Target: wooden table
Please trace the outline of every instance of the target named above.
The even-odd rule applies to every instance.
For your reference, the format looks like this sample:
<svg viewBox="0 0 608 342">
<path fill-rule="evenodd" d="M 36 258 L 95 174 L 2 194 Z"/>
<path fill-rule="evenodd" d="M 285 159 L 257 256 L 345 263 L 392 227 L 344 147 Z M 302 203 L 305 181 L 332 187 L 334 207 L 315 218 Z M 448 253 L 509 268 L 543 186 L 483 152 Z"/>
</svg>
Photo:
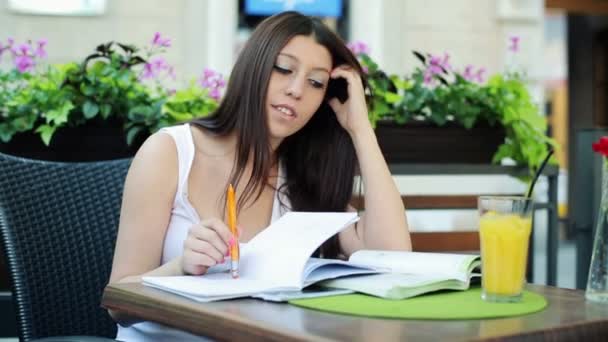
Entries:
<svg viewBox="0 0 608 342">
<path fill-rule="evenodd" d="M 380 341 L 418 341 L 477 340 L 528 341 L 544 340 L 559 341 L 608 341 L 608 304 L 604 305 L 585 301 L 583 291 L 533 285 L 528 285 L 527 289 L 541 294 L 547 298 L 549 305 L 544 311 L 528 315 L 502 319 L 445 321 L 377 319 L 325 313 L 301 308 L 286 304 L 280 304 L 251 299 L 244 299 L 207 303 L 200 303 L 163 291 L 147 287 L 137 283 L 109 285 L 104 291 L 102 306 L 145 320 L 154 321 L 200 335 L 204 335 L 219 339 L 240 340 L 256 340 L 260 339 L 279 341 L 305 340 Z"/>
</svg>

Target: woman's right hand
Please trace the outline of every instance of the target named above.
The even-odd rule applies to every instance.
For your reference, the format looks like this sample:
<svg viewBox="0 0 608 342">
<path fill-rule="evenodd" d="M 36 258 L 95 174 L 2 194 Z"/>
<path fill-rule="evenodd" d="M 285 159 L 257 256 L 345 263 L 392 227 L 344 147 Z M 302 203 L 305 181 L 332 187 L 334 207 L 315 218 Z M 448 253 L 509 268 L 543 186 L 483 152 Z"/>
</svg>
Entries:
<svg viewBox="0 0 608 342">
<path fill-rule="evenodd" d="M 199 275 L 206 273 L 209 267 L 223 263 L 225 257 L 229 256 L 229 247 L 231 240 L 236 243 L 229 229 L 223 221 L 217 218 L 211 218 L 191 226 L 184 242 L 183 251 L 181 262 L 182 271 L 186 274 Z"/>
</svg>

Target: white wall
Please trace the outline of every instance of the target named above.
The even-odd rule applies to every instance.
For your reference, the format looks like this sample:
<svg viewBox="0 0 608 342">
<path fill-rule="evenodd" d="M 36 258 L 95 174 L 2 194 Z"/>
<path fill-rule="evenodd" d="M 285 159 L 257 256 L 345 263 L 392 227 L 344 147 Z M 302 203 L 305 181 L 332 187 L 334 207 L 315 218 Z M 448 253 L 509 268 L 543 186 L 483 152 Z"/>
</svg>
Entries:
<svg viewBox="0 0 608 342">
<path fill-rule="evenodd" d="M 404 74 L 420 64 L 412 54 L 412 50 L 442 55 L 446 51 L 450 56 L 451 64 L 462 69 L 468 64 L 486 68 L 489 74 L 500 72 L 513 60 L 507 49 L 508 38 L 513 34 L 521 37 L 521 49 L 517 55 L 517 63 L 527 71 L 530 78 L 530 86 L 538 101 L 542 104 L 542 89 L 540 83 L 542 77 L 543 63 L 542 59 L 544 0 L 373 0 L 350 0 L 350 40 L 361 40 L 368 43 L 372 50 L 372 55 L 388 73 Z"/>
</svg>

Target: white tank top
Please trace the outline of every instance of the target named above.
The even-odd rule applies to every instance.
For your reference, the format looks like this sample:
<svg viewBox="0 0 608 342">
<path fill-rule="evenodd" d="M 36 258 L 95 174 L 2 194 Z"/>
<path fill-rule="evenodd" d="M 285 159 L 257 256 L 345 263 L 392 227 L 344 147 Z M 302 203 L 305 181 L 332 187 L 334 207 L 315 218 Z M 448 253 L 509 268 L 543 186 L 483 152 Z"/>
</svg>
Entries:
<svg viewBox="0 0 608 342">
<path fill-rule="evenodd" d="M 173 137 L 177 148 L 178 161 L 179 167 L 177 188 L 170 219 L 165 237 L 161 262 L 164 264 L 181 255 L 184 241 L 190 227 L 201 220 L 197 212 L 188 199 L 188 178 L 194 157 L 195 149 L 191 130 L 189 124 L 163 128 L 159 132 L 168 134 Z M 174 329 L 152 322 L 142 322 L 126 327 L 118 326 L 117 340 L 124 341 L 208 341 L 209 339 Z M 279 218 L 289 210 L 289 201 L 281 192 L 276 190 L 273 202 L 271 222 Z M 278 170 L 277 190 L 284 181 L 282 166 Z M 209 272 L 221 271 L 224 267 L 227 271 L 227 262 L 226 264 L 210 267 Z"/>
</svg>

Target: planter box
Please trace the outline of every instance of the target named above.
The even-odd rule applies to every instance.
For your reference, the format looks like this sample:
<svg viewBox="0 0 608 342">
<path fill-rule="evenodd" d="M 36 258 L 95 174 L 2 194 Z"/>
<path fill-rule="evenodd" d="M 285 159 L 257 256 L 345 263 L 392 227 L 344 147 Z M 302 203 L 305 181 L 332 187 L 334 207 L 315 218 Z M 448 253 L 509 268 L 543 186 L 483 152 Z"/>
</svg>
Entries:
<svg viewBox="0 0 608 342">
<path fill-rule="evenodd" d="M 479 124 L 471 129 L 467 129 L 459 125 L 452 123 L 440 126 L 424 122 L 411 122 L 404 125 L 398 125 L 392 122 L 378 122 L 375 130 L 378 142 L 388 163 L 471 163 L 484 164 L 491 163 L 492 158 L 498 147 L 504 142 L 505 134 L 503 127 L 491 127 L 486 124 Z"/>
<path fill-rule="evenodd" d="M 75 127 L 64 127 L 57 130 L 54 135 L 49 146 L 44 145 L 39 135 L 31 132 L 20 133 L 15 135 L 8 143 L 0 143 L 0 152 L 7 154 L 34 159 L 53 161 L 72 162 L 108 160 L 132 157 L 143 142 L 146 137 L 139 137 L 131 147 L 127 145 L 121 122 L 117 120 L 97 120 Z"/>
</svg>

